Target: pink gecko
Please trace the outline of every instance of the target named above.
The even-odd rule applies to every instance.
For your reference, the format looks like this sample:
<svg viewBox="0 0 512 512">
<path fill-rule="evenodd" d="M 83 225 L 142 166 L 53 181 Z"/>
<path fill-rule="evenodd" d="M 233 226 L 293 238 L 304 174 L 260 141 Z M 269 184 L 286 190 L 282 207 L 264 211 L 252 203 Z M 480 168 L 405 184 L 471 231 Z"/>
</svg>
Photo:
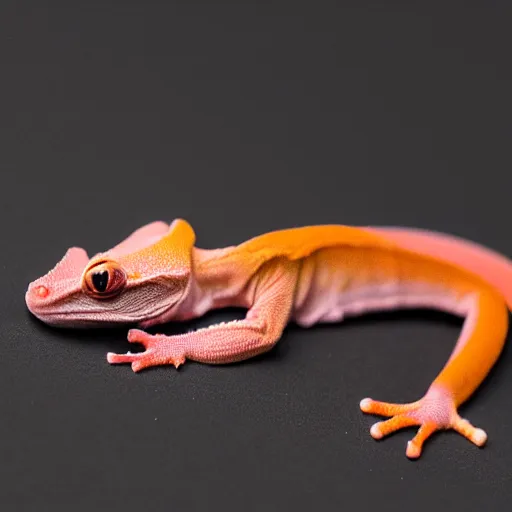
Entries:
<svg viewBox="0 0 512 512">
<path fill-rule="evenodd" d="M 359 403 L 363 412 L 392 417 L 372 425 L 371 434 L 376 440 L 403 427 L 419 426 L 417 434 L 407 445 L 406 455 L 411 458 L 419 458 L 424 443 L 436 430 L 452 428 L 480 447 L 486 442 L 487 434 L 459 416 L 457 409 L 480 385 L 499 356 L 506 340 L 509 310 L 512 306 L 512 261 L 483 247 L 451 236 L 410 229 L 337 226 L 315 226 L 276 231 L 253 238 L 239 245 L 215 250 L 195 248 L 195 232 L 185 220 L 177 219 L 170 226 L 163 222 L 154 222 L 139 229 L 115 247 L 90 259 L 83 248 L 70 248 L 53 270 L 30 284 L 26 294 L 26 302 L 30 311 L 45 323 L 57 326 L 92 326 L 134 324 L 143 329 L 170 321 L 181 321 L 198 317 L 210 310 L 231 306 L 247 308 L 246 319 L 227 322 L 177 336 L 151 335 L 139 329 L 129 330 L 128 341 L 145 345 L 145 352 L 107 355 L 109 363 L 130 363 L 134 372 L 155 365 L 182 365 L 187 359 L 212 364 L 240 361 L 269 350 L 277 343 L 289 321 L 306 328 L 320 322 L 337 322 L 350 315 L 400 308 L 435 308 L 466 318 L 462 333 L 447 363 L 421 399 L 409 404 L 384 403 L 367 398 Z"/>
</svg>

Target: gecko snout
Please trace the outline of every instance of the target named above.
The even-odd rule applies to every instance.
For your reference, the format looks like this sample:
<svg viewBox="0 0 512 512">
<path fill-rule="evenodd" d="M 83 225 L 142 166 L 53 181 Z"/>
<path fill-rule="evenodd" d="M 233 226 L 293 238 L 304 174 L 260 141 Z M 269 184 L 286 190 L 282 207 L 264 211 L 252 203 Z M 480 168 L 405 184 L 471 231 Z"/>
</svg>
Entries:
<svg viewBox="0 0 512 512">
<path fill-rule="evenodd" d="M 33 313 L 41 306 L 44 305 L 45 301 L 50 295 L 51 291 L 48 285 L 39 283 L 37 281 L 29 284 L 25 297 L 26 303 L 29 310 Z"/>
<path fill-rule="evenodd" d="M 35 295 L 41 298 L 45 298 L 49 295 L 50 291 L 49 290 L 46 286 L 42 285 L 38 285 L 40 286 L 35 287 L 33 291 L 31 292 Z"/>
</svg>

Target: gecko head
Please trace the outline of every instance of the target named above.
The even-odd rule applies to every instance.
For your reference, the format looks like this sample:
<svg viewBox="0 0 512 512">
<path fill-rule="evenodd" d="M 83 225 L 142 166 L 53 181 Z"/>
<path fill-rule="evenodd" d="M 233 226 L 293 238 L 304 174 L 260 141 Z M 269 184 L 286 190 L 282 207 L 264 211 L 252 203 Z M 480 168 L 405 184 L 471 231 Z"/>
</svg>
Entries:
<svg viewBox="0 0 512 512">
<path fill-rule="evenodd" d="M 31 313 L 46 324 L 65 327 L 88 326 L 104 326 L 136 323 L 147 321 L 171 310 L 184 298 L 189 287 L 191 272 L 191 254 L 195 239 L 194 231 L 188 223 L 181 219 L 176 219 L 170 226 L 163 222 L 155 222 L 140 228 L 112 249 L 90 258 L 84 248 L 71 247 L 52 270 L 29 284 L 25 297 L 27 307 Z"/>
</svg>

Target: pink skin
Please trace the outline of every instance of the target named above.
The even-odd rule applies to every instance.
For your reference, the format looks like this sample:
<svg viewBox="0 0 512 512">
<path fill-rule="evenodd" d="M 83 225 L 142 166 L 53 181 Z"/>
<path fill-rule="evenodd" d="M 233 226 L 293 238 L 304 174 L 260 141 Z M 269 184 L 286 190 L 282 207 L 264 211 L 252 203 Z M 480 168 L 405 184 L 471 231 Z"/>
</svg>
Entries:
<svg viewBox="0 0 512 512">
<path fill-rule="evenodd" d="M 177 222 L 170 226 L 162 222 L 154 222 L 137 230 L 126 239 L 113 248 L 90 259 L 83 248 L 71 248 L 52 270 L 30 284 L 26 293 L 26 305 L 33 315 L 49 325 L 65 327 L 75 327 L 79 326 L 92 327 L 108 326 L 147 322 L 151 319 L 169 312 L 180 300 L 189 277 L 189 268 L 183 268 L 185 264 L 169 270 L 152 269 L 144 259 L 140 261 L 134 260 L 133 255 L 151 246 L 167 236 L 172 240 L 173 234 L 180 234 L 180 226 Z M 129 276 L 136 276 L 129 279 L 123 293 L 111 300 L 98 300 L 83 293 L 82 284 L 84 272 L 91 263 L 102 258 L 109 258 L 123 263 Z"/>
<path fill-rule="evenodd" d="M 400 308 L 432 308 L 467 317 L 464 329 L 452 354 L 451 360 L 463 349 L 473 330 L 479 308 L 474 295 L 457 293 L 444 283 L 402 278 L 399 253 L 391 261 L 397 269 L 390 274 L 382 273 L 373 256 L 366 267 L 354 263 L 353 251 L 360 251 L 359 246 L 319 249 L 307 256 L 295 259 L 272 252 L 242 252 L 240 246 L 206 251 L 193 247 L 195 236 L 186 221 L 177 220 L 170 226 L 160 221 L 142 227 L 112 249 L 90 259 L 83 249 L 72 247 L 52 271 L 30 284 L 26 294 L 26 303 L 32 313 L 44 322 L 56 326 L 98 326 L 134 323 L 143 329 L 158 324 L 195 318 L 210 310 L 228 306 L 244 307 L 248 310 L 245 319 L 217 325 L 177 336 L 151 335 L 139 329 L 131 329 L 128 334 L 128 342 L 143 344 L 145 352 L 120 354 L 108 353 L 108 363 L 129 363 L 135 372 L 157 365 L 182 365 L 187 359 L 210 364 L 220 364 L 244 360 L 270 350 L 280 338 L 287 324 L 292 321 L 306 328 L 320 322 L 337 322 L 347 316 Z M 453 427 L 479 446 L 485 442 L 486 434 L 458 417 L 450 390 L 433 384 L 423 398 L 413 404 L 386 404 L 366 398 L 361 403 L 361 409 L 366 412 L 397 417 L 372 425 L 371 434 L 377 440 L 395 429 L 393 422 L 399 421 L 401 426 L 420 425 L 420 430 L 407 447 L 407 455 L 412 458 L 419 457 L 424 440 L 436 429 Z M 83 283 L 90 266 L 104 258 L 112 260 L 126 273 L 126 282 L 121 293 L 107 300 L 95 298 L 84 292 Z"/>
</svg>

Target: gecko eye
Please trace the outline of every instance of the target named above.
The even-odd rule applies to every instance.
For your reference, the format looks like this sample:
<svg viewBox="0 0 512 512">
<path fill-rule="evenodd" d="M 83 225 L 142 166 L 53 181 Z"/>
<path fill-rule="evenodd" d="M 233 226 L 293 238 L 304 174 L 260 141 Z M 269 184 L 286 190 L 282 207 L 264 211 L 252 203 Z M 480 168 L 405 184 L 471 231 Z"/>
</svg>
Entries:
<svg viewBox="0 0 512 512">
<path fill-rule="evenodd" d="M 83 291 L 92 297 L 100 299 L 105 298 L 111 298 L 121 292 L 126 282 L 126 274 L 118 264 L 112 261 L 101 261 L 94 264 L 84 275 L 82 286 Z"/>
</svg>

